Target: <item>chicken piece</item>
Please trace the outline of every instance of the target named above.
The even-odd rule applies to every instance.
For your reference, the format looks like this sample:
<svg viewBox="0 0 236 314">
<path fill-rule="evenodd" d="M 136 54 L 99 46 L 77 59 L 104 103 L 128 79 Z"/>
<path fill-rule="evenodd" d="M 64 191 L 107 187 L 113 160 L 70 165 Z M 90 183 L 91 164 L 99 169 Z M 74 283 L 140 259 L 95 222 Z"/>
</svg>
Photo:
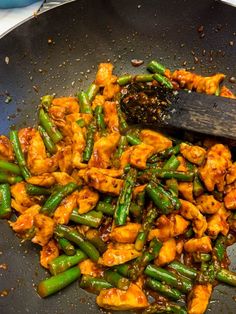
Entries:
<svg viewBox="0 0 236 314">
<path fill-rule="evenodd" d="M 115 178 L 121 177 L 124 173 L 122 169 L 108 169 L 98 168 L 94 168 L 102 174 Z M 93 169 L 92 167 L 91 169 Z"/>
<path fill-rule="evenodd" d="M 206 187 L 208 191 L 213 191 L 216 185 L 218 189 L 220 192 L 224 190 L 224 180 L 226 173 L 227 169 L 231 166 L 231 154 L 228 148 L 228 147 L 225 146 L 221 144 L 217 144 L 213 146 L 207 151 L 206 158 L 206 160 L 204 164 L 199 168 L 199 174 Z"/>
<path fill-rule="evenodd" d="M 116 78 L 113 74 L 112 76 L 113 66 L 111 63 L 100 63 L 98 67 L 98 70 L 96 75 L 95 84 L 99 86 L 99 87 L 103 87 L 111 82 L 115 82 L 116 80 Z"/>
<path fill-rule="evenodd" d="M 158 256 L 154 261 L 154 263 L 158 266 L 162 266 L 171 262 L 176 258 L 176 242 L 174 238 L 172 238 L 164 242 L 161 248 Z"/>
<path fill-rule="evenodd" d="M 97 192 L 90 188 L 86 186 L 84 188 L 78 192 L 77 198 L 78 212 L 79 214 L 83 214 L 88 212 L 92 210 L 96 205 L 99 199 L 99 195 Z"/>
<path fill-rule="evenodd" d="M 58 224 L 68 224 L 70 217 L 71 214 L 74 208 L 76 207 L 77 203 L 77 199 L 78 195 L 77 191 L 73 193 L 64 198 L 60 204 L 56 209 L 53 217 L 54 221 Z"/>
<path fill-rule="evenodd" d="M 56 126 L 60 128 L 64 136 L 68 132 L 64 132 L 64 128 L 66 123 L 65 119 L 66 115 L 66 109 L 67 108 L 63 107 L 53 105 L 49 108 L 48 112 L 50 117 Z"/>
<path fill-rule="evenodd" d="M 135 199 L 139 193 L 142 193 L 145 189 L 147 184 L 142 184 L 144 185 L 140 185 L 133 188 L 133 198 Z"/>
<path fill-rule="evenodd" d="M 194 202 L 193 193 L 193 183 L 191 182 L 178 182 L 178 189 L 184 199 L 190 202 Z"/>
<path fill-rule="evenodd" d="M 236 178 L 236 162 L 234 162 L 230 168 L 228 170 L 226 177 L 226 182 L 227 184 L 231 184 L 235 182 Z"/>
<path fill-rule="evenodd" d="M 230 210 L 235 210 L 236 208 L 236 188 L 233 188 L 232 190 L 228 192 L 224 198 L 224 203 L 226 208 Z"/>
<path fill-rule="evenodd" d="M 103 275 L 103 271 L 102 267 L 98 265 L 98 264 L 94 262 L 89 259 L 87 259 L 79 263 L 79 267 L 82 275 L 89 275 L 95 277 L 102 277 Z"/>
<path fill-rule="evenodd" d="M 184 240 L 180 239 L 179 239 L 177 240 L 176 241 L 176 253 L 179 255 L 181 255 L 183 251 L 184 247 Z"/>
<path fill-rule="evenodd" d="M 204 194 L 200 196 L 196 199 L 196 202 L 200 211 L 204 214 L 214 214 L 220 209 L 221 205 L 221 203 L 215 199 L 213 195 L 210 195 Z"/>
<path fill-rule="evenodd" d="M 110 234 L 110 238 L 115 241 L 121 243 L 134 243 L 135 240 L 141 227 L 141 225 L 137 223 L 127 223 L 126 225 L 118 227 L 115 227 Z"/>
<path fill-rule="evenodd" d="M 205 149 L 199 146 L 193 145 L 189 145 L 185 143 L 181 143 L 180 148 L 180 152 L 183 156 L 185 158 L 192 163 L 199 165 L 201 165 L 205 159 L 206 151 Z"/>
<path fill-rule="evenodd" d="M 120 134 L 118 133 L 111 133 L 105 137 L 101 137 L 98 141 L 95 142 L 93 150 L 92 155 L 88 164 L 90 168 L 91 167 L 104 168 L 104 169 L 108 168 L 111 164 L 111 159 L 112 155 L 115 151 L 120 139 Z"/>
<path fill-rule="evenodd" d="M 138 145 L 135 145 L 131 155 L 130 157 L 130 161 L 131 165 L 140 169 L 145 169 L 146 167 L 146 163 L 148 158 L 152 155 L 154 150 L 153 146 L 145 144 L 146 143 L 142 143 Z"/>
<path fill-rule="evenodd" d="M 14 159 L 14 153 L 13 148 L 10 141 L 6 136 L 2 135 L 0 135 L 0 159 L 9 161 L 13 161 Z"/>
<path fill-rule="evenodd" d="M 29 146 L 31 141 L 33 137 L 37 131 L 36 129 L 31 127 L 26 127 L 28 128 L 23 128 L 19 130 L 18 135 L 22 151 L 24 152 L 22 153 L 27 153 L 28 151 Z"/>
<path fill-rule="evenodd" d="M 43 246 L 47 244 L 52 236 L 53 236 L 54 226 L 55 224 L 53 220 L 49 217 L 39 213 L 34 216 L 34 220 L 35 234 L 31 241 L 40 245 L 41 246 Z"/>
<path fill-rule="evenodd" d="M 211 240 L 209 236 L 205 236 L 201 238 L 193 238 L 185 242 L 184 247 L 185 251 L 190 253 L 197 252 L 204 253 L 208 253 L 212 251 L 212 249 Z"/>
<path fill-rule="evenodd" d="M 84 113 L 73 113 L 68 115 L 67 115 L 65 119 L 66 123 L 70 125 L 73 122 L 75 122 L 81 119 L 83 119 L 85 123 L 86 126 L 88 126 L 91 122 L 93 118 L 93 115 L 92 114 Z M 84 128 L 83 129 L 84 131 Z"/>
<path fill-rule="evenodd" d="M 76 180 L 65 172 L 53 172 L 52 175 L 53 175 L 55 179 L 57 184 L 61 185 L 65 185 L 72 182 L 75 183 L 76 183 Z"/>
<path fill-rule="evenodd" d="M 104 118 L 105 122 L 107 126 L 111 132 L 119 132 L 119 120 L 117 111 L 116 102 L 109 101 L 105 101 L 104 106 L 103 104 Z"/>
<path fill-rule="evenodd" d="M 189 227 L 189 222 L 182 217 L 181 215 L 176 214 L 172 214 L 168 216 L 162 215 L 158 218 L 157 223 L 158 229 L 151 229 L 148 235 L 148 241 L 149 241 L 156 237 L 157 238 L 162 241 L 166 241 L 171 238 L 174 237 L 184 234 L 187 229 L 188 225 Z"/>
<path fill-rule="evenodd" d="M 202 237 L 207 228 L 207 224 L 206 219 L 201 213 L 199 209 L 193 204 L 187 201 L 180 199 L 181 205 L 180 212 L 183 217 L 190 220 L 193 220 L 193 229 L 195 233 L 199 238 Z"/>
<path fill-rule="evenodd" d="M 130 146 L 132 147 L 128 147 L 122 154 L 120 158 L 120 168 L 123 169 L 130 163 L 130 159 L 133 151 L 134 150 L 134 146 Z"/>
<path fill-rule="evenodd" d="M 21 236 L 26 238 L 31 236 L 33 231 L 34 223 L 34 217 L 39 213 L 40 207 L 39 205 L 34 205 L 32 206 L 26 210 L 25 210 L 23 214 L 19 216 L 15 222 L 9 222 L 10 225 L 15 232 Z"/>
<path fill-rule="evenodd" d="M 225 209 L 224 206 L 220 206 L 222 207 L 214 214 L 208 218 L 207 223 L 208 221 L 207 234 L 210 235 L 212 237 L 216 237 L 220 232 L 224 235 L 227 235 L 229 230 L 229 225 L 227 221 L 227 219 L 230 215 L 230 212 Z"/>
<path fill-rule="evenodd" d="M 94 111 L 96 107 L 99 106 L 103 106 L 105 101 L 105 97 L 102 95 L 96 95 L 92 103 L 92 108 Z"/>
<path fill-rule="evenodd" d="M 191 291 L 188 296 L 187 309 L 188 307 L 188 314 L 204 314 L 208 306 L 210 299 L 212 291 L 212 285 L 209 283 L 202 285 L 199 284 L 195 285 Z"/>
<path fill-rule="evenodd" d="M 104 87 L 103 92 L 103 96 L 104 96 L 106 100 L 111 100 L 118 92 L 119 94 L 120 88 L 120 86 L 118 84 L 110 82 L 111 83 L 106 84 Z"/>
<path fill-rule="evenodd" d="M 60 171 L 64 172 L 71 173 L 73 169 L 72 162 L 72 147 L 71 145 L 67 145 L 67 146 L 61 148 L 58 153 L 58 163 Z"/>
<path fill-rule="evenodd" d="M 49 173 L 45 173 L 39 176 L 33 176 L 27 179 L 27 183 L 28 183 L 39 186 L 46 187 L 50 187 L 56 183 L 55 177 L 53 176 L 54 175 Z"/>
<path fill-rule="evenodd" d="M 220 90 L 220 96 L 223 97 L 229 98 L 236 99 L 236 97 L 233 92 L 229 90 L 226 86 L 222 86 Z"/>
<path fill-rule="evenodd" d="M 100 294 L 97 296 L 96 301 L 99 306 L 106 309 L 124 311 L 128 310 L 141 309 L 146 308 L 149 304 L 147 298 L 141 288 L 136 285 L 132 283 L 131 283 L 127 291 L 114 288 L 113 288 L 101 290 Z"/>
<path fill-rule="evenodd" d="M 87 169 L 84 179 L 86 183 L 90 186 L 103 193 L 106 193 L 114 195 L 119 195 L 123 186 L 124 182 L 123 180 L 115 178 L 105 175 L 100 172 L 96 168 L 92 168 L 88 170 Z"/>
<path fill-rule="evenodd" d="M 12 206 L 13 208 L 21 213 L 22 213 L 30 207 L 36 204 L 37 202 L 35 198 L 29 196 L 26 191 L 26 183 L 24 182 L 20 182 L 11 186 L 11 195 L 14 200 L 14 202 L 12 202 Z"/>
<path fill-rule="evenodd" d="M 154 149 L 153 153 L 157 153 L 162 151 L 172 146 L 172 141 L 160 133 L 150 130 L 145 130 L 147 129 L 140 131 L 140 140 L 144 143 L 148 145 L 150 145 L 154 147 Z"/>
<path fill-rule="evenodd" d="M 44 268 L 49 269 L 49 262 L 50 262 L 59 256 L 59 249 L 55 240 L 53 239 L 52 239 L 44 246 L 43 246 L 41 251 L 40 252 L 40 263 Z"/>
<path fill-rule="evenodd" d="M 185 158 L 184 158 L 181 156 L 177 156 L 177 158 L 180 163 L 177 169 L 175 170 L 178 171 L 183 172 L 187 172 L 188 170 Z"/>
<path fill-rule="evenodd" d="M 75 122 L 74 121 L 71 125 L 72 130 L 73 134 L 72 139 L 72 166 L 76 168 L 80 168 L 80 165 L 82 161 L 83 153 L 84 149 L 86 145 L 86 141 L 83 134 L 82 128 Z"/>
<path fill-rule="evenodd" d="M 47 172 L 50 173 L 56 170 L 58 166 L 58 162 L 56 156 L 57 155 L 55 155 L 50 158 L 47 157 L 46 150 L 42 139 L 38 131 L 33 135 L 33 136 L 30 142 L 30 144 L 28 148 L 27 164 L 29 168 L 31 173 L 34 175 L 39 175 L 43 174 Z"/>
<path fill-rule="evenodd" d="M 172 80 L 173 80 L 179 83 L 181 88 L 187 88 L 187 89 L 196 91 L 200 93 L 205 93 L 210 95 L 214 95 L 219 87 L 219 85 L 223 80 L 226 76 L 224 74 L 218 73 L 212 76 L 208 77 L 204 77 L 187 71 L 183 69 L 184 70 L 177 70 L 172 73 Z"/>
<path fill-rule="evenodd" d="M 79 106 L 78 101 L 76 97 L 61 97 L 59 98 L 55 98 L 52 100 L 52 104 L 51 107 L 56 106 L 58 106 L 62 108 L 65 108 L 65 115 L 79 112 Z"/>
<path fill-rule="evenodd" d="M 107 249 L 99 260 L 99 264 L 110 267 L 113 266 L 117 265 L 122 264 L 131 260 L 132 260 L 141 255 L 141 252 L 136 251 L 134 247 L 134 244 L 125 244 L 117 243 L 113 244 L 111 243 L 108 247 L 108 249 Z"/>
</svg>

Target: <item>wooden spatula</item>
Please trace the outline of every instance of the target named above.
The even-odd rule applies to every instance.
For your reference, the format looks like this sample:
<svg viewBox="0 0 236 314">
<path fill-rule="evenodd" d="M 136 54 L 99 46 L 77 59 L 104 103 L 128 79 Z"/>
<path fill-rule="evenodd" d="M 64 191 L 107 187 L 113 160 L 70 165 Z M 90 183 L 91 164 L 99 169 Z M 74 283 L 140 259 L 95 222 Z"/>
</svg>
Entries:
<svg viewBox="0 0 236 314">
<path fill-rule="evenodd" d="M 182 129 L 229 139 L 236 141 L 236 99 L 232 99 L 216 96 L 214 96 L 181 90 L 177 92 L 164 89 L 158 87 L 135 83 L 130 85 L 122 90 L 121 107 L 127 116 L 128 122 L 148 126 L 167 128 Z"/>
</svg>

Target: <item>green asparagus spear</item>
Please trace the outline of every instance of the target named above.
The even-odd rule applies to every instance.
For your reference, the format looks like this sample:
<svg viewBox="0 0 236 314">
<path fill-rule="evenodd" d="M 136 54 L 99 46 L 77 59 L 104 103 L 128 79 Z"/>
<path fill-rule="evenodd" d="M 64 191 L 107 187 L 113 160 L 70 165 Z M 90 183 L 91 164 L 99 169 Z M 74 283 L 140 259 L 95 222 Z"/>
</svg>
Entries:
<svg viewBox="0 0 236 314">
<path fill-rule="evenodd" d="M 59 238 L 61 237 L 57 238 L 57 241 L 60 247 L 64 252 L 66 255 L 71 256 L 75 255 L 76 251 L 74 247 L 67 239 L 63 238 Z"/>
<path fill-rule="evenodd" d="M 115 210 L 113 206 L 110 204 L 103 201 L 99 201 L 95 209 L 97 210 L 95 211 L 101 212 L 107 215 L 112 216 L 113 216 Z"/>
<path fill-rule="evenodd" d="M 180 164 L 180 162 L 175 155 L 172 155 L 164 164 L 162 169 L 165 170 L 169 171 L 170 170 L 176 170 Z"/>
<path fill-rule="evenodd" d="M 214 252 L 216 256 L 218 261 L 221 262 L 223 261 L 226 250 L 226 237 L 221 235 L 220 234 L 216 240 L 214 248 Z"/>
<path fill-rule="evenodd" d="M 86 254 L 80 250 L 77 249 L 74 255 L 70 256 L 65 254 L 61 255 L 49 262 L 49 270 L 52 275 L 56 275 L 63 272 L 68 269 L 76 265 L 87 258 Z"/>
<path fill-rule="evenodd" d="M 13 174 L 19 176 L 21 175 L 21 171 L 19 166 L 15 164 L 8 162 L 4 160 L 0 160 L 0 171 L 12 173 Z"/>
<path fill-rule="evenodd" d="M 27 183 L 26 186 L 26 190 L 27 194 L 32 195 L 50 195 L 52 192 L 52 190 L 44 187 L 38 186 L 31 184 Z"/>
<path fill-rule="evenodd" d="M 119 127 L 121 132 L 125 132 L 128 128 L 128 125 L 124 116 L 123 112 L 122 112 L 119 103 L 117 106 L 117 112 L 119 119 Z"/>
<path fill-rule="evenodd" d="M 132 190 L 135 183 L 137 174 L 137 170 L 132 168 L 131 168 L 126 177 L 123 188 L 118 199 L 114 215 L 115 223 L 115 225 L 120 226 L 125 224 L 126 222 L 127 217 L 129 213 L 129 209 L 131 202 L 132 194 Z"/>
<path fill-rule="evenodd" d="M 135 249 L 139 251 L 141 251 L 143 248 L 146 242 L 148 233 L 152 226 L 154 222 L 154 221 L 157 217 L 158 213 L 157 209 L 155 207 L 151 207 L 148 211 L 145 219 L 141 229 L 138 234 L 135 243 Z"/>
<path fill-rule="evenodd" d="M 47 110 L 50 108 L 52 101 L 54 97 L 53 95 L 44 95 L 43 97 L 42 95 L 41 101 L 41 105 Z"/>
<path fill-rule="evenodd" d="M 153 60 L 147 65 L 147 69 L 151 72 L 154 73 L 158 73 L 162 75 L 165 75 L 166 67 L 155 60 Z"/>
<path fill-rule="evenodd" d="M 56 145 L 54 143 L 51 139 L 47 132 L 46 131 L 42 126 L 38 126 L 38 129 L 43 140 L 45 146 L 48 152 L 53 155 L 54 154 L 56 153 L 57 149 Z"/>
<path fill-rule="evenodd" d="M 122 75 L 124 76 L 120 76 L 117 80 L 117 83 L 121 86 L 126 85 L 130 83 L 131 83 L 132 79 L 132 76 L 130 75 Z"/>
<path fill-rule="evenodd" d="M 83 155 L 83 161 L 88 162 L 90 159 L 93 151 L 94 141 L 94 135 L 96 131 L 96 122 L 94 121 L 88 126 L 87 133 L 86 146 Z"/>
<path fill-rule="evenodd" d="M 54 124 L 51 120 L 47 113 L 42 109 L 40 109 L 39 112 L 39 120 L 40 124 L 45 130 L 53 142 L 55 144 L 62 140 L 63 137 L 61 133 Z"/>
<path fill-rule="evenodd" d="M 78 213 L 78 209 L 74 208 L 70 216 L 70 220 L 76 223 L 86 225 L 91 227 L 98 228 L 102 222 L 103 216 L 102 212 L 100 212 L 93 210 L 89 212 L 84 214 L 80 214 Z"/>
<path fill-rule="evenodd" d="M 57 225 L 55 230 L 55 234 L 60 237 L 63 237 L 79 246 L 82 251 L 91 259 L 96 262 L 99 259 L 100 255 L 98 251 L 95 247 L 95 246 L 85 239 L 85 237 L 80 233 L 72 229 L 67 226 L 63 225 Z"/>
<path fill-rule="evenodd" d="M 148 265 L 145 270 L 144 272 L 146 275 L 165 283 L 170 286 L 178 289 L 182 292 L 186 293 L 190 291 L 192 288 L 192 284 L 190 280 L 186 278 L 179 275 L 177 275 L 169 271 L 159 267 L 152 265 Z"/>
<path fill-rule="evenodd" d="M 98 130 L 103 133 L 105 131 L 106 125 L 104 120 L 103 107 L 99 105 L 97 107 L 96 105 L 95 112 L 96 122 Z"/>
<path fill-rule="evenodd" d="M 182 294 L 180 291 L 165 284 L 163 284 L 160 282 L 149 277 L 146 280 L 145 285 L 149 288 L 159 293 L 164 296 L 177 301 L 178 300 L 181 298 Z"/>
<path fill-rule="evenodd" d="M 10 140 L 12 144 L 15 155 L 18 163 L 21 170 L 22 176 L 23 174 L 24 179 L 28 179 L 31 175 L 27 167 L 26 163 L 25 158 L 22 151 L 18 135 L 18 131 L 14 130 L 13 130 L 11 131 L 10 132 Z"/>
<path fill-rule="evenodd" d="M 134 81 L 137 82 L 152 82 L 153 80 L 153 75 L 151 74 L 139 74 L 141 75 L 137 75 L 134 77 Z"/>
<path fill-rule="evenodd" d="M 155 80 L 165 87 L 169 89 L 173 89 L 173 86 L 170 80 L 167 78 L 158 73 L 156 73 L 153 75 L 153 79 Z"/>
<path fill-rule="evenodd" d="M 80 282 L 80 287 L 89 291 L 90 292 L 97 294 L 99 294 L 100 291 L 104 289 L 108 289 L 113 287 L 111 284 L 104 279 L 100 278 L 93 277 L 88 275 L 83 275 Z"/>
<path fill-rule="evenodd" d="M 49 216 L 53 215 L 53 214 L 57 207 L 65 197 L 69 195 L 77 189 L 78 189 L 78 185 L 72 182 L 71 182 L 63 186 L 62 186 L 54 193 L 50 195 L 50 196 L 44 204 L 41 209 L 40 212 L 46 215 L 50 215 Z"/>
<path fill-rule="evenodd" d="M 4 183 L 6 184 L 0 184 L 0 218 L 9 218 L 11 214 L 11 196 L 10 187 L 8 183 Z"/>
<path fill-rule="evenodd" d="M 129 144 L 134 145 L 138 145 L 142 143 L 140 139 L 136 136 L 132 134 L 128 134 L 127 133 L 126 138 Z"/>
<path fill-rule="evenodd" d="M 130 281 L 127 278 L 123 277 L 118 273 L 114 271 L 110 270 L 105 270 L 104 273 L 104 279 L 108 282 L 113 286 L 119 288 L 117 289 L 126 290 L 128 289 L 130 285 Z"/>
<path fill-rule="evenodd" d="M 99 86 L 98 86 L 94 83 L 92 83 L 89 87 L 87 91 L 87 94 L 89 102 L 92 102 L 97 94 L 99 90 Z"/>
<path fill-rule="evenodd" d="M 4 173 L 0 173 L 0 183 L 5 183 L 14 184 L 22 181 L 23 179 L 22 177 L 18 176 L 11 175 Z"/>
<path fill-rule="evenodd" d="M 173 269 L 179 273 L 180 274 L 186 277 L 191 279 L 195 279 L 197 275 L 197 271 L 196 270 L 185 265 L 177 261 L 174 261 L 169 264 L 168 265 L 169 268 Z"/>
<path fill-rule="evenodd" d="M 57 275 L 51 277 L 40 282 L 37 288 L 37 291 L 39 295 L 43 298 L 53 294 L 61 290 L 79 278 L 81 273 L 79 267 L 75 266 L 75 267 L 69 269 L 64 272 Z"/>
<path fill-rule="evenodd" d="M 78 93 L 78 96 L 80 108 L 80 112 L 83 113 L 92 114 L 92 111 L 90 101 L 88 96 L 85 92 L 81 91 L 83 92 Z"/>
<path fill-rule="evenodd" d="M 86 233 L 86 237 L 98 250 L 102 255 L 107 249 L 107 245 L 106 244 L 101 238 L 98 230 L 94 229 L 89 229 Z"/>
</svg>

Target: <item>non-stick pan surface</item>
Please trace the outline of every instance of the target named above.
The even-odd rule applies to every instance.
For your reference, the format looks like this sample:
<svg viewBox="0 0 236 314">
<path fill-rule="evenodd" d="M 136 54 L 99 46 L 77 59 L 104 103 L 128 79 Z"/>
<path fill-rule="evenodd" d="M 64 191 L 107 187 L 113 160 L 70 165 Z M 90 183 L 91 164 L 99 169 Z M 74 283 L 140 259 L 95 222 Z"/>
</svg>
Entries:
<svg viewBox="0 0 236 314">
<path fill-rule="evenodd" d="M 141 73 L 145 67 L 133 68 L 130 59 L 143 59 L 146 64 L 151 59 L 160 60 L 172 69 L 185 66 L 205 75 L 221 71 L 230 77 L 236 75 L 236 9 L 215 1 L 199 0 L 174 1 L 108 0 L 81 0 L 56 8 L 29 20 L 12 31 L 0 40 L 0 134 L 7 134 L 12 125 L 18 128 L 36 123 L 36 110 L 40 95 L 56 92 L 59 96 L 73 94 L 79 89 L 87 87 L 94 77 L 98 62 L 111 61 L 116 66 L 115 73 Z M 35 292 L 35 285 L 48 274 L 39 266 L 38 248 L 29 243 L 21 243 L 11 230 L 6 221 L 0 221 L 0 265 L 7 264 L 7 270 L 0 266 L 0 291 L 7 290 L 7 296 L 0 298 L 0 314 L 33 313 L 80 313 L 87 314 L 100 312 L 94 301 L 94 296 L 83 291 L 76 282 L 58 294 L 42 301 Z M 218 286 L 213 295 L 210 309 L 216 313 L 235 313 L 236 304 L 233 298 L 236 294 L 235 289 L 224 286 Z M 231 249 L 232 270 L 236 265 L 235 249 Z M 9 104 L 4 102 L 8 94 L 13 98 Z"/>
</svg>

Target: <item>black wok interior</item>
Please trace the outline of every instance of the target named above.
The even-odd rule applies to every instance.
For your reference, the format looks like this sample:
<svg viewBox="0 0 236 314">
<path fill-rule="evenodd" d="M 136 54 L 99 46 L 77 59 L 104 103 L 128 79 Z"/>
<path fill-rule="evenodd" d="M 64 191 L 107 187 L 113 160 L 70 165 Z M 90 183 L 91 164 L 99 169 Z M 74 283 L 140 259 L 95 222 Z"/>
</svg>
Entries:
<svg viewBox="0 0 236 314">
<path fill-rule="evenodd" d="M 79 0 L 49 11 L 31 19 L 19 26 L 3 37 L 0 42 L 0 134 L 7 134 L 11 127 L 22 127 L 37 124 L 37 107 L 40 96 L 54 92 L 58 95 L 72 95 L 79 89 L 86 88 L 93 79 L 99 62 L 110 60 L 115 66 L 115 74 L 138 73 L 145 71 L 145 65 L 150 59 L 157 59 L 172 69 L 185 66 L 205 75 L 220 71 L 226 74 L 228 78 L 236 75 L 236 9 L 220 2 L 211 0 L 167 0 L 118 0 Z M 0 269 L 0 291 L 5 289 L 9 292 L 7 297 L 0 297 L 0 314 L 23 313 L 80 313 L 87 314 L 100 312 L 94 301 L 96 297 L 78 288 L 78 283 L 73 284 L 58 294 L 44 300 L 40 299 L 35 290 L 35 285 L 48 274 L 39 266 L 38 248 L 29 243 L 22 243 L 12 232 L 6 221 L 0 221 L 0 264 L 7 263 L 7 270 Z M 217 313 L 235 313 L 236 304 L 234 300 L 235 289 L 220 285 L 215 290 L 208 310 Z M 144 65 L 134 68 L 131 64 L 131 59 L 144 59 Z M 236 267 L 236 249 L 231 247 L 232 270 Z M 236 92 L 236 85 L 226 81 L 228 86 Z M 8 94 L 13 99 L 8 105 L 5 101 Z"/>
</svg>

